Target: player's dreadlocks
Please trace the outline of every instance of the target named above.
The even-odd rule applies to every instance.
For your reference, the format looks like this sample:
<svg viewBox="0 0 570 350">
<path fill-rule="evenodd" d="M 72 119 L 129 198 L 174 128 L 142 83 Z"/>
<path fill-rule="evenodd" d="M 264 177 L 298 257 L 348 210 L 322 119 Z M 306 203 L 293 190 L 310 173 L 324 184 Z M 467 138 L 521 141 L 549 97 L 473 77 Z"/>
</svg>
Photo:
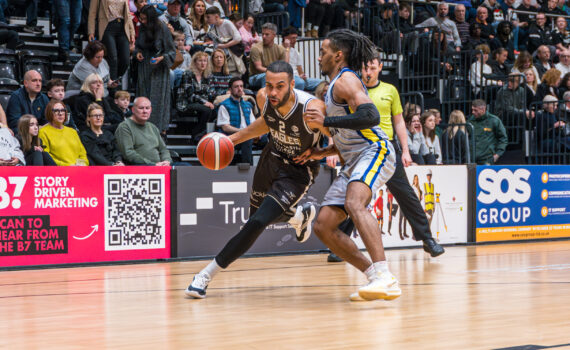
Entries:
<svg viewBox="0 0 570 350">
<path fill-rule="evenodd" d="M 360 71 L 364 65 L 366 66 L 368 62 L 375 58 L 376 50 L 375 46 L 368 38 L 363 35 L 347 29 L 338 29 L 329 32 L 326 38 L 330 41 L 331 48 L 334 50 L 341 50 L 343 53 L 348 67 L 354 71 Z"/>
</svg>

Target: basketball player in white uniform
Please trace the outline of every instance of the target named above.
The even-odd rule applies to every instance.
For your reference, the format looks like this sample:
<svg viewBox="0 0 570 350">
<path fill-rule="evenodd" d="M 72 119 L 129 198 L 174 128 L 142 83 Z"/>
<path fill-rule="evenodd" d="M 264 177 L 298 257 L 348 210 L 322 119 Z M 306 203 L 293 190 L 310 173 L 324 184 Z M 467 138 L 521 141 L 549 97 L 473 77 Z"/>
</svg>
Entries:
<svg viewBox="0 0 570 350">
<path fill-rule="evenodd" d="M 380 117 L 375 106 L 368 96 L 366 88 L 355 72 L 360 70 L 375 55 L 375 48 L 368 38 L 349 30 L 341 29 L 330 32 L 321 47 L 319 60 L 322 73 L 332 79 L 325 98 L 327 118 L 318 110 L 309 109 L 305 114 L 305 121 L 329 127 L 334 144 L 325 149 L 309 151 L 297 159 L 301 162 L 308 159 L 319 159 L 338 152 L 344 165 L 326 194 L 321 208 L 313 228 L 316 235 L 336 254 L 360 270 L 367 276 L 369 283 L 351 295 L 351 300 L 395 299 L 401 295 L 398 282 L 388 269 L 378 224 L 366 209 L 373 193 L 389 180 L 395 169 L 395 152 L 387 136 L 379 127 Z M 350 238 L 337 228 L 348 216 L 353 220 L 370 255 L 371 261 L 361 252 Z"/>
</svg>

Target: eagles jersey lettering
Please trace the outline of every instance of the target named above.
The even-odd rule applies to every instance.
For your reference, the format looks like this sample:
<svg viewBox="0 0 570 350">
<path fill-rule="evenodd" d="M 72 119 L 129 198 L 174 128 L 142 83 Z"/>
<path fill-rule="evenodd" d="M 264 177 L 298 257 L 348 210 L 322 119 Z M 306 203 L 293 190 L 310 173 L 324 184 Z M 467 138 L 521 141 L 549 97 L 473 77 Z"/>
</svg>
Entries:
<svg viewBox="0 0 570 350">
<path fill-rule="evenodd" d="M 263 117 L 270 130 L 271 138 L 268 146 L 273 154 L 291 161 L 308 149 L 316 145 L 321 135 L 320 131 L 313 131 L 308 127 L 303 118 L 304 113 L 310 100 L 314 99 L 315 97 L 303 91 L 294 89 L 295 102 L 288 114 L 283 115 L 273 108 L 267 98 L 263 110 Z"/>
</svg>

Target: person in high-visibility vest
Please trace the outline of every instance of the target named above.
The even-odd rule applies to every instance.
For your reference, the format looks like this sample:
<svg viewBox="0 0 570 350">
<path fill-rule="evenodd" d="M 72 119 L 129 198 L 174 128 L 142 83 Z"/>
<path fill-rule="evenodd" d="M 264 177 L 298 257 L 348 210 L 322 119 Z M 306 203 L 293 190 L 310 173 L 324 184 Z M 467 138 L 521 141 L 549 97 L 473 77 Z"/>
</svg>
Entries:
<svg viewBox="0 0 570 350">
<path fill-rule="evenodd" d="M 427 174 L 427 183 L 424 183 L 424 192 L 425 194 L 424 199 L 425 211 L 427 215 L 428 213 L 428 218 L 430 225 L 432 220 L 435 207 L 434 193 L 434 184 L 431 182 L 432 176 L 431 168 Z"/>
</svg>

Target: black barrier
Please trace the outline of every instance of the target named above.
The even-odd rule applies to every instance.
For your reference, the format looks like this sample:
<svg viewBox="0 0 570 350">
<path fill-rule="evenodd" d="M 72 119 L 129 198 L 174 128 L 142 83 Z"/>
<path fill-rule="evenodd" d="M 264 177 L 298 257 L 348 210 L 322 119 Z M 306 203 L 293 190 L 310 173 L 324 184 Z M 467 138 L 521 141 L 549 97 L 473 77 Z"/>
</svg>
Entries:
<svg viewBox="0 0 570 350">
<path fill-rule="evenodd" d="M 443 33 L 436 28 L 427 32 L 421 32 L 418 36 L 418 40 L 417 47 L 404 47 L 403 50 L 402 64 L 400 69 L 401 87 L 401 92 L 419 92 L 425 95 L 427 94 L 435 96 L 438 90 L 440 77 L 444 76 L 445 65 L 442 61 L 443 54 L 442 45 L 445 45 L 445 38 L 442 39 L 438 33 Z"/>
<path fill-rule="evenodd" d="M 280 34 L 283 29 L 289 26 L 290 21 L 289 20 L 289 13 L 286 11 L 282 12 L 260 13 L 254 15 L 255 18 L 254 23 L 255 32 L 260 33 L 262 32 L 262 25 L 266 23 L 272 23 L 276 25 L 278 29 L 278 34 Z"/>
<path fill-rule="evenodd" d="M 570 118 L 570 102 L 565 104 L 565 101 L 555 101 L 551 102 L 532 102 L 529 109 L 535 114 L 534 118 L 528 119 L 525 141 L 526 145 L 525 149 L 529 164 L 569 164 L 570 160 L 570 125 L 567 123 Z"/>
<path fill-rule="evenodd" d="M 241 170 L 237 167 L 228 167 L 219 171 L 213 171 L 199 167 L 177 167 L 174 176 L 175 187 L 172 193 L 175 197 L 175 206 L 172 210 L 173 219 L 172 236 L 176 235 L 176 242 L 177 248 L 172 255 L 176 257 L 199 257 L 212 256 L 218 253 L 229 239 L 238 232 L 249 217 L 249 196 L 255 166 L 245 170 Z M 296 240 L 294 231 L 287 223 L 277 223 L 265 230 L 247 254 L 265 254 L 307 251 L 317 251 L 326 248 L 313 234 L 304 244 L 299 244 Z M 319 175 L 307 194 L 301 201 L 320 203 L 331 183 L 331 169 L 321 168 Z"/>
<path fill-rule="evenodd" d="M 418 92 L 408 92 L 406 93 L 400 93 L 401 102 L 402 106 L 406 106 L 408 104 L 414 104 L 421 107 L 421 112 L 425 110 L 424 98 L 422 93 Z"/>
</svg>

